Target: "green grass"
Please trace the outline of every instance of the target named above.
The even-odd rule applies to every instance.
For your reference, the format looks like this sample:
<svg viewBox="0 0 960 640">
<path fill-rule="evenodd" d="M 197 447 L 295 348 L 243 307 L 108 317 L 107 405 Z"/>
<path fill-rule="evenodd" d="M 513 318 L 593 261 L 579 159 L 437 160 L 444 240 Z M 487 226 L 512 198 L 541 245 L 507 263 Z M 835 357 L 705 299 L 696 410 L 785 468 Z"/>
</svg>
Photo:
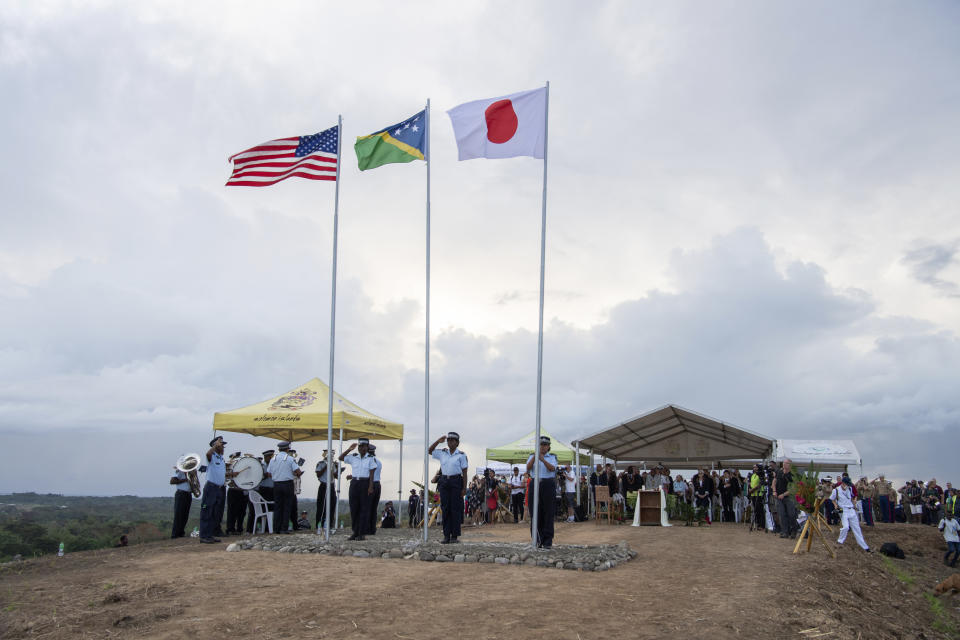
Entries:
<svg viewBox="0 0 960 640">
<path fill-rule="evenodd" d="M 896 565 L 891 559 L 884 555 L 881 555 L 880 557 L 886 569 L 900 581 L 908 586 L 912 586 L 915 582 L 915 578 L 911 575 Z"/>
<path fill-rule="evenodd" d="M 934 629 L 955 638 L 960 636 L 956 627 L 950 620 L 947 612 L 941 600 L 931 593 L 928 592 L 923 594 L 928 603 L 931 612 L 936 618 L 933 625 Z"/>
</svg>

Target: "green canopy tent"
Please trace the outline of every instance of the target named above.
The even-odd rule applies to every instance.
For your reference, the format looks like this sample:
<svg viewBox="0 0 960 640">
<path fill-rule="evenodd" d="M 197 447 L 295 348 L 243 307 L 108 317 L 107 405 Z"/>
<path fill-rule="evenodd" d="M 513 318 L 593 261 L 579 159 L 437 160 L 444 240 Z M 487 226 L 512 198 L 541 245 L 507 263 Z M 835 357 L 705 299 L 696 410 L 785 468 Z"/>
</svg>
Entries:
<svg viewBox="0 0 960 640">
<path fill-rule="evenodd" d="M 486 459 L 515 464 L 525 464 L 534 451 L 535 430 L 518 440 L 498 447 L 486 449 Z M 558 462 L 566 464 L 574 462 L 574 451 L 568 446 L 558 440 L 541 428 L 541 435 L 551 437 L 551 453 L 557 456 Z"/>
</svg>

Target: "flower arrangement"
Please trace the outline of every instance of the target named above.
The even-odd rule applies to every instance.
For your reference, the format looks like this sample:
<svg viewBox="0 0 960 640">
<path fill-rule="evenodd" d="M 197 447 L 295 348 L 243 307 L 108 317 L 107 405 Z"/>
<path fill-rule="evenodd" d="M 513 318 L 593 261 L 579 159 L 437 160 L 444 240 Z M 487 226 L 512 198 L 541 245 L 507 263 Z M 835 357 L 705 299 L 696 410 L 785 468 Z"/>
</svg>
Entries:
<svg viewBox="0 0 960 640">
<path fill-rule="evenodd" d="M 805 470 L 796 469 L 792 470 L 793 480 L 788 487 L 788 491 L 795 496 L 798 509 L 800 509 L 808 513 L 813 513 L 817 498 L 816 492 L 819 482 L 819 469 L 811 462 Z"/>
</svg>

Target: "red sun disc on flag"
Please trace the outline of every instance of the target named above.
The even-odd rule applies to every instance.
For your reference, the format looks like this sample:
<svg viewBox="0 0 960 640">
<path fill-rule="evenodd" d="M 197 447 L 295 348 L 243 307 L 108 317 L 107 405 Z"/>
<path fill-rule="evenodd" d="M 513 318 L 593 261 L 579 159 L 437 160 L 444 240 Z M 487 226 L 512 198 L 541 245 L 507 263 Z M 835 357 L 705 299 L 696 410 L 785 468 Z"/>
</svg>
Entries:
<svg viewBox="0 0 960 640">
<path fill-rule="evenodd" d="M 487 138 L 490 142 L 501 144 L 510 140 L 515 134 L 518 128 L 518 119 L 512 103 L 508 98 L 491 103 L 484 112 L 487 126 Z"/>
</svg>

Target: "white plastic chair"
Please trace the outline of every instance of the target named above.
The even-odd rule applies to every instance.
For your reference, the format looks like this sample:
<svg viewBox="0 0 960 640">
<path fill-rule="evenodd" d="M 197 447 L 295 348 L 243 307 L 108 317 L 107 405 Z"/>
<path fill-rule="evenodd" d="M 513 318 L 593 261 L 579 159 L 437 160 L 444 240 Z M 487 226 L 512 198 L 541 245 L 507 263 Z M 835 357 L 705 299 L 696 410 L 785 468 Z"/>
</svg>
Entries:
<svg viewBox="0 0 960 640">
<path fill-rule="evenodd" d="M 254 508 L 254 516 L 253 533 L 257 533 L 257 526 L 262 517 L 265 523 L 263 531 L 269 531 L 272 535 L 273 531 L 273 511 L 267 506 L 275 503 L 267 501 L 255 490 L 248 490 L 249 499 Z"/>
</svg>

